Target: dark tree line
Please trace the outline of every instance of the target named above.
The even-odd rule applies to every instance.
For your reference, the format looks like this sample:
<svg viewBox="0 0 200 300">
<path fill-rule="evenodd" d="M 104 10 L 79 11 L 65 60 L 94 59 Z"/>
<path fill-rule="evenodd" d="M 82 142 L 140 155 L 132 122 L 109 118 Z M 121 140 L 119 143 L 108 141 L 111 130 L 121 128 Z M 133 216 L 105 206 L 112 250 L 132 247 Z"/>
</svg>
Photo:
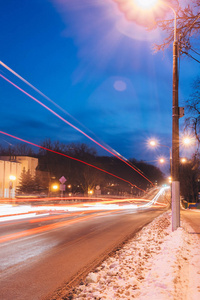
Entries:
<svg viewBox="0 0 200 300">
<path fill-rule="evenodd" d="M 134 168 L 140 172 L 143 176 L 115 157 L 107 156 L 98 156 L 95 149 L 85 144 L 65 144 L 58 142 L 52 142 L 51 140 L 47 140 L 42 143 L 42 147 L 52 150 L 53 152 L 42 149 L 41 148 L 37 154 L 28 146 L 19 144 L 14 147 L 2 148 L 1 146 L 1 155 L 9 155 L 13 157 L 22 153 L 25 155 L 37 157 L 39 162 L 35 179 L 31 177 L 25 170 L 22 174 L 21 185 L 18 190 L 22 192 L 22 182 L 28 181 L 27 182 L 29 190 L 33 187 L 37 192 L 47 189 L 47 183 L 44 179 L 43 173 L 46 173 L 45 178 L 49 180 L 48 185 L 55 182 L 59 183 L 59 179 L 63 176 L 67 179 L 66 185 L 71 185 L 70 190 L 74 193 L 86 193 L 90 190 L 94 190 L 98 184 L 101 188 L 102 193 L 119 194 L 138 194 L 138 191 L 145 190 L 153 185 L 143 177 L 146 177 L 155 184 L 156 180 L 159 184 L 164 181 L 164 176 L 158 168 L 152 165 L 132 159 L 130 161 Z M 124 181 L 110 175 L 108 173 L 111 173 L 133 184 L 133 186 Z M 86 164 L 88 164 L 93 165 L 100 169 L 96 169 Z M 85 165 L 79 161 L 81 161 L 87 162 Z M 54 152 L 58 152 L 64 155 L 60 155 Z M 27 191 L 27 186 L 23 191 Z M 107 173 L 101 171 L 101 170 L 105 170 Z M 134 185 L 139 188 L 138 190 Z"/>
</svg>

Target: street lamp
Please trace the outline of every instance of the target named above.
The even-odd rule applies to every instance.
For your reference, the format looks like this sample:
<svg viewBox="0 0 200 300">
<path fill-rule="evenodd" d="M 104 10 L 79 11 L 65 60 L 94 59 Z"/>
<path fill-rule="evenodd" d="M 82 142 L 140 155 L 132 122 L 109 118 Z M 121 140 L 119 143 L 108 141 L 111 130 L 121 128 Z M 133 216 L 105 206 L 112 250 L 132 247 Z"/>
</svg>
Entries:
<svg viewBox="0 0 200 300">
<path fill-rule="evenodd" d="M 181 164 L 182 163 L 183 164 L 187 162 L 187 159 L 183 157 L 180 159 Z"/>
<path fill-rule="evenodd" d="M 53 184 L 52 187 L 53 191 L 57 191 L 58 189 L 58 185 L 57 184 Z"/>
<path fill-rule="evenodd" d="M 135 1 L 137 4 L 139 6 L 143 9 L 150 9 L 157 4 L 158 0 L 135 0 Z"/>
<path fill-rule="evenodd" d="M 195 138 L 193 136 L 185 135 L 187 136 L 183 136 L 181 139 L 181 144 L 186 147 L 193 146 L 195 143 Z"/>
<path fill-rule="evenodd" d="M 14 197 L 12 197 L 12 192 L 15 179 L 16 181 L 16 176 L 12 175 L 10 175 L 9 178 L 10 179 L 9 186 L 9 198 L 13 198 L 16 196 L 14 194 Z"/>
<path fill-rule="evenodd" d="M 160 158 L 159 161 L 162 165 L 163 164 L 165 163 L 165 159 L 164 158 Z"/>
<path fill-rule="evenodd" d="M 172 168 L 171 172 L 172 178 L 172 231 L 176 230 L 180 225 L 180 193 L 179 170 L 179 120 L 180 116 L 178 102 L 178 52 L 177 29 L 177 17 L 175 9 L 166 3 L 162 1 L 157 0 L 157 2 L 170 8 L 173 12 L 174 16 L 174 30 L 173 53 L 173 88 L 172 111 Z M 146 0 L 136 0 L 136 2 L 143 6 L 150 2 Z M 155 5 L 155 3 L 151 6 Z"/>
</svg>

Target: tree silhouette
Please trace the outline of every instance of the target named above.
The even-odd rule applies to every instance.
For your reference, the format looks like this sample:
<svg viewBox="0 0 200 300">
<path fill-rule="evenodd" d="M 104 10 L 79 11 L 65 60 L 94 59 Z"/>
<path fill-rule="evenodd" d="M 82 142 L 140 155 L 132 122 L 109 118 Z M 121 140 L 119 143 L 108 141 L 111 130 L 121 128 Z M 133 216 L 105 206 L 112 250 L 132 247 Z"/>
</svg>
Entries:
<svg viewBox="0 0 200 300">
<path fill-rule="evenodd" d="M 19 181 L 19 185 L 17 187 L 17 192 L 20 193 L 30 193 L 34 191 L 35 189 L 35 183 L 32 176 L 30 172 L 30 170 L 26 171 L 25 172 L 25 167 L 22 171 Z"/>
</svg>

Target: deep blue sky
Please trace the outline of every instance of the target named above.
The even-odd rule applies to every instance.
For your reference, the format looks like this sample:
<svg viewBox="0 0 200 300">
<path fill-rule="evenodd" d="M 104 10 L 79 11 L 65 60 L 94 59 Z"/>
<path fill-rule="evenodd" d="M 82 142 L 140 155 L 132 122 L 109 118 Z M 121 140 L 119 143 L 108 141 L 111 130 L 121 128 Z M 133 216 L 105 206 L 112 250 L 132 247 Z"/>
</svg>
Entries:
<svg viewBox="0 0 200 300">
<path fill-rule="evenodd" d="M 135 157 L 137 159 L 149 160 L 156 159 L 156 154 L 147 149 L 146 144 L 147 139 L 154 137 L 160 139 L 161 144 L 171 145 L 172 68 L 172 47 L 162 53 L 153 54 L 152 44 L 163 40 L 164 36 L 162 32 L 148 32 L 126 20 L 113 1 L 89 0 L 0 0 L 0 33 L 1 37 L 0 60 L 6 64 L 53 100 L 87 128 L 92 131 L 94 135 L 85 129 L 86 133 L 104 142 L 127 158 Z M 0 95 L 1 100 L 0 121 L 0 130 L 4 131 L 35 143 L 39 143 L 47 138 L 67 143 L 76 142 L 88 143 L 87 139 L 6 82 L 0 77 Z M 199 72 L 199 64 L 186 58 L 181 60 L 180 77 L 180 107 L 192 92 L 191 85 Z M 83 129 L 83 127 L 44 99 L 1 66 L 0 73 L 8 78 L 42 101 L 75 125 Z M 6 147 L 6 142 L 15 143 L 12 139 L 0 135 L 0 143 Z M 172 17 L 170 11 L 168 16 Z"/>
</svg>

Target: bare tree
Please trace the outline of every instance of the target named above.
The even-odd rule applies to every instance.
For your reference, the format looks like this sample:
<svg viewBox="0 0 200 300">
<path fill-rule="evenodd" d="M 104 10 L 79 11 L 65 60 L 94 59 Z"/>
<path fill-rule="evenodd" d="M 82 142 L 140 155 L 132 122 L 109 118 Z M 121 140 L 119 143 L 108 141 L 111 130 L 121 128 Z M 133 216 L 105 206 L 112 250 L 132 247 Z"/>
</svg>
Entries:
<svg viewBox="0 0 200 300">
<path fill-rule="evenodd" d="M 188 115 L 188 116 L 185 121 L 185 129 L 193 132 L 199 144 L 200 142 L 200 78 L 198 78 L 194 83 L 194 91 L 186 103 L 186 112 Z"/>
<path fill-rule="evenodd" d="M 180 164 L 180 178 L 181 186 L 180 184 L 181 193 L 184 198 L 187 202 L 198 202 L 199 180 L 200 162 L 198 153 L 195 153 L 192 158 L 191 160 L 184 164 Z"/>
<path fill-rule="evenodd" d="M 200 63 L 200 60 L 194 57 L 195 54 L 199 55 L 197 48 L 199 48 L 199 44 L 195 43 L 199 40 L 198 39 L 200 32 L 200 4 L 199 0 L 191 0 L 187 6 L 184 5 L 184 1 L 176 0 L 169 0 L 165 3 L 169 5 L 176 11 L 177 19 L 177 29 L 179 44 L 179 55 L 183 54 L 188 56 Z M 173 33 L 174 25 L 174 17 L 166 20 L 162 20 L 157 17 L 153 25 L 149 29 L 161 28 L 165 32 L 166 36 L 162 44 L 154 45 L 154 48 L 156 51 L 163 50 L 169 46 L 173 42 L 174 36 L 174 31 Z M 170 9 L 166 7 L 166 9 Z"/>
<path fill-rule="evenodd" d="M 160 28 L 165 34 L 165 38 L 161 44 L 154 45 L 154 50 L 157 51 L 166 49 L 173 41 L 174 37 L 174 16 L 170 18 L 169 10 L 170 12 L 170 6 L 176 12 L 177 22 L 177 33 L 179 44 L 179 53 L 186 55 L 194 59 L 198 62 L 200 62 L 200 60 L 192 56 L 195 55 L 200 55 L 198 52 L 199 44 L 195 45 L 198 40 L 199 35 L 200 31 L 200 0 L 190 0 L 186 5 L 186 1 L 180 0 L 163 0 L 160 6 L 155 6 L 151 11 L 147 10 L 141 10 L 137 4 L 134 5 L 134 0 L 112 0 L 117 4 L 119 9 L 124 15 L 126 19 L 130 21 L 138 24 L 145 27 L 149 30 Z"/>
</svg>

